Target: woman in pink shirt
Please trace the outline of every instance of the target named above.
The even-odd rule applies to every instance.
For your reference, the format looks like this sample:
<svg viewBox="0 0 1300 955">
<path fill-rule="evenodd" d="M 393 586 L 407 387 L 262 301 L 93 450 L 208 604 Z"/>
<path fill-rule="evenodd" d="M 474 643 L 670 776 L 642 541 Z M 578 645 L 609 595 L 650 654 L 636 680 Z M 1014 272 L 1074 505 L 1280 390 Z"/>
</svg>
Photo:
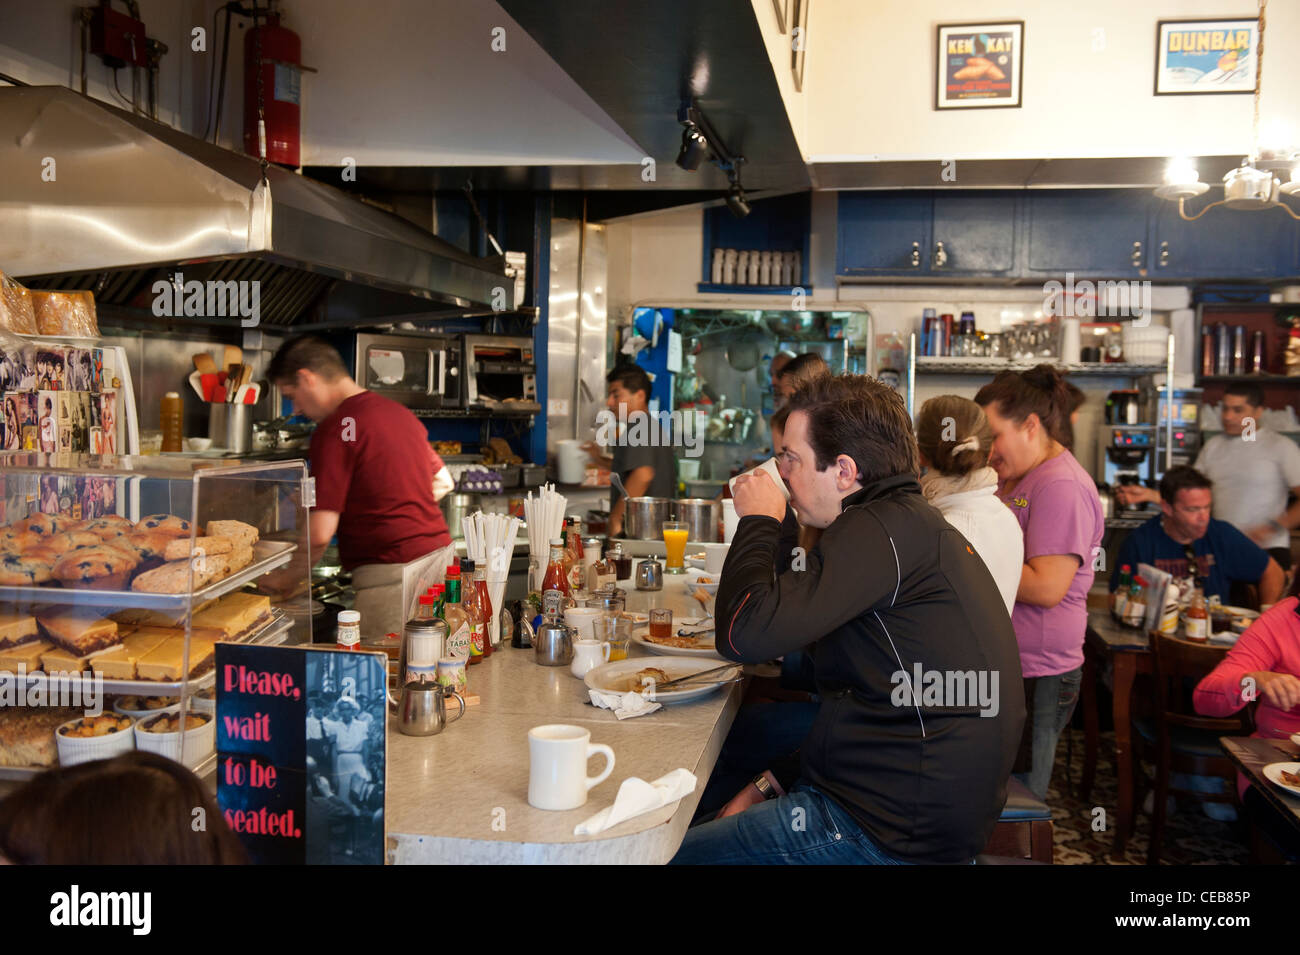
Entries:
<svg viewBox="0 0 1300 955">
<path fill-rule="evenodd" d="M 998 472 L 998 495 L 1015 516 L 1024 535 L 1024 559 L 1012 614 L 1026 686 L 1028 715 L 1025 728 L 1033 752 L 1030 772 L 1019 777 L 1040 798 L 1047 797 L 1059 734 L 1069 722 L 1078 699 L 1087 616 L 1086 597 L 1092 583 L 1104 525 L 1096 485 L 1057 436 L 1070 435 L 1069 416 L 1077 406 L 1068 383 L 1054 367 L 1044 364 L 1024 372 L 1002 372 L 976 394 L 975 402 L 984 407 L 994 437 L 990 465 Z"/>
<path fill-rule="evenodd" d="M 1235 714 L 1254 698 L 1260 701 L 1255 713 L 1256 730 L 1252 735 L 1258 738 L 1285 738 L 1300 731 L 1300 655 L 1300 600 L 1290 595 L 1264 613 L 1238 640 L 1218 665 L 1197 686 L 1193 700 L 1196 711 L 1205 716 L 1224 718 Z M 1249 786 L 1248 780 L 1239 774 L 1239 793 L 1244 796 Z"/>
</svg>

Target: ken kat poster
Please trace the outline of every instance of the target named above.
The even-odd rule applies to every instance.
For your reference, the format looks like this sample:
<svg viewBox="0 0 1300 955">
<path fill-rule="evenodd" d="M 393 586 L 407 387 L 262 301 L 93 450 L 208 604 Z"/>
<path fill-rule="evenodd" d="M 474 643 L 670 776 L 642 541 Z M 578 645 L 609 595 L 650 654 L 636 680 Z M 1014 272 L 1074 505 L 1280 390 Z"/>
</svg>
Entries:
<svg viewBox="0 0 1300 955">
<path fill-rule="evenodd" d="M 936 109 L 1016 107 L 1021 105 L 1024 26 L 1020 21 L 1003 23 L 939 25 L 937 29 L 937 60 Z"/>
</svg>

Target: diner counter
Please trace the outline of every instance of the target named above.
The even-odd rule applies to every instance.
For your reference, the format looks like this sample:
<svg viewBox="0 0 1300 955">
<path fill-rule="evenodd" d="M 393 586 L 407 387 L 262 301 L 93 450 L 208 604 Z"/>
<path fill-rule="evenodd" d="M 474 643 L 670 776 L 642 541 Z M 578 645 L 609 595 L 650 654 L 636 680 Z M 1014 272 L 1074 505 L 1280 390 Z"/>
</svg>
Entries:
<svg viewBox="0 0 1300 955">
<path fill-rule="evenodd" d="M 667 705 L 653 714 L 619 721 L 612 712 L 589 705 L 585 683 L 570 674 L 568 667 L 545 668 L 534 663 L 532 651 L 502 646 L 486 661 L 469 669 L 469 688 L 482 699 L 440 734 L 426 739 L 401 735 L 390 722 L 386 803 L 389 862 L 397 863 L 517 864 L 522 863 L 602 864 L 611 863 L 662 864 L 678 849 L 740 704 L 743 684 L 731 684 L 695 701 Z M 586 806 L 563 812 L 537 810 L 528 805 L 529 728 L 550 723 L 571 723 L 591 730 L 592 742 L 610 745 L 616 763 L 609 779 L 590 790 Z M 696 791 L 675 804 L 641 815 L 596 836 L 573 836 L 574 826 L 612 803 L 623 780 L 633 775 L 650 782 L 681 766 L 698 776 Z M 687 594 L 683 577 L 666 576 L 662 592 L 638 592 L 623 581 L 629 611 L 666 607 L 674 610 L 674 624 L 702 615 L 697 601 Z M 596 755 L 588 765 L 591 775 L 600 771 L 604 758 Z M 645 653 L 634 642 L 631 656 Z"/>
</svg>

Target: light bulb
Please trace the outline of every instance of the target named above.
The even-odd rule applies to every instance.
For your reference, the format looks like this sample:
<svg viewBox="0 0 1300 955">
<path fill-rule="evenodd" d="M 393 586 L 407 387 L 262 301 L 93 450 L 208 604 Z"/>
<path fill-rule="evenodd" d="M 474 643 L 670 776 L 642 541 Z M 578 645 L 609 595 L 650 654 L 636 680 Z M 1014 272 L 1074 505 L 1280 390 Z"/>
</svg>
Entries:
<svg viewBox="0 0 1300 955">
<path fill-rule="evenodd" d="M 1174 158 L 1168 164 L 1165 171 L 1165 183 L 1171 185 L 1179 185 L 1199 182 L 1199 175 L 1197 169 L 1187 158 Z"/>
</svg>

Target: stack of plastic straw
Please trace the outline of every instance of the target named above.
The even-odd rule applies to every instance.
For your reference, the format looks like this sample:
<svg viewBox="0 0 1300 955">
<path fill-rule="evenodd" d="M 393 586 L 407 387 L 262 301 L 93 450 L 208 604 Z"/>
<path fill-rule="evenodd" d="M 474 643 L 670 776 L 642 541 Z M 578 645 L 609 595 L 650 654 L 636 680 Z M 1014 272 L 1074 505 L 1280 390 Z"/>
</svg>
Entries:
<svg viewBox="0 0 1300 955">
<path fill-rule="evenodd" d="M 494 612 L 490 625 L 490 637 L 494 647 L 500 644 L 500 615 L 511 560 L 521 522 L 518 518 L 501 514 L 487 514 L 480 511 L 465 518 L 463 522 L 468 557 L 475 562 L 475 566 L 485 568 L 489 597 Z"/>
</svg>

